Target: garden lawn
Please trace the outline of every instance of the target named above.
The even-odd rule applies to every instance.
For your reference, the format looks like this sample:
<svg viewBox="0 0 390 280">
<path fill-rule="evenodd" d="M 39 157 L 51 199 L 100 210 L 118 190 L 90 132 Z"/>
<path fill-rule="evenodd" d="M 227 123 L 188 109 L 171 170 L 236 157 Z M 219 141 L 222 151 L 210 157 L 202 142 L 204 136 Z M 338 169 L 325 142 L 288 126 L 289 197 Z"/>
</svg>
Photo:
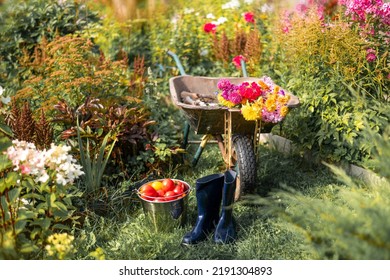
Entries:
<svg viewBox="0 0 390 280">
<path fill-rule="evenodd" d="M 92 216 L 84 226 L 77 239 L 82 241 L 81 250 L 76 254 L 76 258 L 84 259 L 82 252 L 90 251 L 97 247 L 103 248 L 105 259 L 131 259 L 154 260 L 181 259 L 179 260 L 214 259 L 315 259 L 319 257 L 307 243 L 307 239 L 299 231 L 291 230 L 283 221 L 269 213 L 269 208 L 260 202 L 272 193 L 287 186 L 301 192 L 306 196 L 317 197 L 326 197 L 329 191 L 340 185 L 334 178 L 328 169 L 323 166 L 309 167 L 300 157 L 286 156 L 266 148 L 261 148 L 258 160 L 259 167 L 258 172 L 257 194 L 245 198 L 234 205 L 234 214 L 237 223 L 238 235 L 237 241 L 233 244 L 225 245 L 218 245 L 213 243 L 212 236 L 207 240 L 195 246 L 183 247 L 180 242 L 184 234 L 192 229 L 196 219 L 196 205 L 195 190 L 191 193 L 189 198 L 188 221 L 184 227 L 168 233 L 157 233 L 149 227 L 142 210 L 140 203 L 132 203 L 132 209 L 126 209 L 126 214 L 112 219 L 96 216 Z M 196 179 L 223 170 L 223 162 L 216 146 L 209 145 L 205 150 L 196 168 L 184 171 L 177 176 L 194 186 Z M 136 197 L 130 198 L 136 202 Z"/>
</svg>

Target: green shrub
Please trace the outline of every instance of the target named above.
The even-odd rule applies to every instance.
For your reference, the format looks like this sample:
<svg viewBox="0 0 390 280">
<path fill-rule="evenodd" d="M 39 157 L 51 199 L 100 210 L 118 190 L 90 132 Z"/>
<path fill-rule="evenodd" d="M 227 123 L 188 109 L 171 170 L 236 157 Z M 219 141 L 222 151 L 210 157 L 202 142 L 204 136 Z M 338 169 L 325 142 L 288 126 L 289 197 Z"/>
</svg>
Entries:
<svg viewBox="0 0 390 280">
<path fill-rule="evenodd" d="M 308 251 L 315 252 L 315 258 L 324 259 L 364 259 L 368 260 L 379 259 L 390 259 L 390 226 L 388 222 L 388 217 L 390 213 L 390 184 L 387 178 L 373 178 L 365 183 L 359 180 L 349 177 L 342 169 L 326 164 L 344 185 L 323 189 L 321 196 L 315 192 L 309 193 L 295 190 L 291 188 L 279 191 L 274 191 L 267 203 L 269 208 L 265 211 L 272 214 L 273 218 L 278 218 L 284 226 L 286 230 L 291 231 L 301 236 Z M 388 164 L 388 126 L 386 132 L 382 137 L 371 131 L 367 134 L 375 137 L 368 139 L 378 145 L 377 152 L 372 153 L 373 158 L 376 163 L 381 174 L 388 177 L 388 168 L 382 164 Z"/>
<path fill-rule="evenodd" d="M 280 84 L 286 84 L 286 88 L 299 97 L 301 102 L 301 107 L 293 112 L 286 120 L 285 131 L 285 136 L 298 144 L 305 149 L 310 149 L 319 158 L 334 161 L 345 160 L 363 165 L 371 155 L 371 145 L 365 140 L 362 132 L 362 128 L 370 128 L 377 132 L 381 133 L 388 120 L 388 103 L 383 90 L 389 88 L 389 80 L 380 79 L 387 70 L 388 52 L 377 53 L 378 57 L 376 63 L 366 60 L 366 49 L 370 47 L 370 43 L 362 37 L 354 25 L 347 25 L 348 19 L 339 13 L 339 20 L 331 21 L 326 18 L 326 22 L 317 16 L 317 12 L 313 10 L 304 15 L 295 15 L 287 19 L 289 26 L 288 32 L 279 31 L 277 43 L 281 47 L 279 56 L 285 59 L 278 65 L 279 69 L 275 73 L 279 76 Z M 378 74 L 378 78 L 372 77 Z"/>
<path fill-rule="evenodd" d="M 23 71 L 20 67 L 20 59 L 27 53 L 29 56 L 33 54 L 36 45 L 41 42 L 42 38 L 50 41 L 57 36 L 62 36 L 75 33 L 84 29 L 89 23 L 98 21 L 97 14 L 91 11 L 83 4 L 77 1 L 33 0 L 27 1 L 7 1 L 1 9 L 0 20 L 3 24 L 0 30 L 0 36 L 2 39 L 0 43 L 0 65 L 5 74 L 0 75 L 0 82 L 3 83 L 7 80 L 12 80 L 18 73 Z"/>
</svg>

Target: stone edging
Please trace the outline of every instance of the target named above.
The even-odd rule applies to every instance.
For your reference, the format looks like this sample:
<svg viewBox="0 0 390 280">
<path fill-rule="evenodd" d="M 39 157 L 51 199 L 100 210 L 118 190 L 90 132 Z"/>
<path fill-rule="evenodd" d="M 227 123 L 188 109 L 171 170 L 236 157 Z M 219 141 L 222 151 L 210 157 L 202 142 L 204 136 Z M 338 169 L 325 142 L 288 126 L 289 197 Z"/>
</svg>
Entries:
<svg viewBox="0 0 390 280">
<path fill-rule="evenodd" d="M 260 133 L 260 143 L 272 149 L 274 149 L 284 154 L 291 154 L 299 151 L 295 145 L 294 145 L 293 141 L 278 135 L 274 135 L 271 133 Z M 383 179 L 378 176 L 378 175 L 371 171 L 358 166 L 353 164 L 345 164 L 340 166 L 349 176 L 361 179 L 365 182 L 370 183 L 376 184 Z M 306 160 L 310 160 L 310 155 L 306 157 Z"/>
</svg>

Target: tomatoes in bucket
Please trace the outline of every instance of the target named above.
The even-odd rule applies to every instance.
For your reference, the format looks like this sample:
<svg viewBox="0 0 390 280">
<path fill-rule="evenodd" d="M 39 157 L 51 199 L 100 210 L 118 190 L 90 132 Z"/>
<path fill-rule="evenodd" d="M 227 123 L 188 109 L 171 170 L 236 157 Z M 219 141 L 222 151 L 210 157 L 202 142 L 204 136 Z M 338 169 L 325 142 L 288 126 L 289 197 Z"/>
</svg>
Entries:
<svg viewBox="0 0 390 280">
<path fill-rule="evenodd" d="M 141 198 L 145 200 L 158 202 L 162 202 L 173 201 L 181 198 L 185 196 L 189 193 L 190 189 L 189 184 L 183 181 L 175 179 L 165 178 L 166 179 L 157 180 L 147 183 L 141 186 L 138 191 Z"/>
</svg>

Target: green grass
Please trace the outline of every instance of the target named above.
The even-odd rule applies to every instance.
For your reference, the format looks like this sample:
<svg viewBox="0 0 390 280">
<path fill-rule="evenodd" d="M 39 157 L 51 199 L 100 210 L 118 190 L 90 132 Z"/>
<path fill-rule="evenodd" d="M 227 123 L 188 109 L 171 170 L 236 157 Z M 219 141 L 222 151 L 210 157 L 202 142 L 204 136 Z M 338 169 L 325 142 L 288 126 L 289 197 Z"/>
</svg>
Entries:
<svg viewBox="0 0 390 280">
<path fill-rule="evenodd" d="M 213 243 L 212 236 L 207 240 L 197 245 L 183 248 L 180 242 L 184 234 L 191 230 L 196 219 L 196 205 L 195 190 L 190 194 L 188 209 L 188 221 L 183 228 L 176 229 L 168 233 L 156 233 L 147 223 L 139 201 L 134 197 L 128 201 L 129 207 L 120 211 L 122 215 L 109 218 L 90 216 L 88 223 L 84 225 L 82 237 L 83 242 L 76 257 L 82 259 L 87 257 L 87 253 L 97 247 L 103 248 L 107 259 L 148 259 L 152 260 L 175 259 L 187 260 L 196 259 L 312 259 L 318 258 L 315 251 L 310 247 L 304 235 L 287 227 L 284 222 L 268 214 L 268 207 L 258 203 L 259 199 L 263 199 L 282 189 L 286 186 L 313 197 L 326 197 L 332 189 L 339 185 L 330 172 L 324 166 L 310 167 L 299 157 L 287 157 L 277 152 L 262 148 L 258 159 L 259 165 L 258 173 L 257 192 L 254 196 L 248 197 L 235 204 L 234 213 L 237 222 L 238 236 L 237 240 L 234 244 L 224 245 L 217 245 Z M 224 167 L 222 159 L 216 146 L 208 145 L 205 150 L 196 168 L 188 168 L 183 171 L 176 170 L 174 175 L 188 182 L 193 186 L 197 178 L 222 171 Z"/>
</svg>

